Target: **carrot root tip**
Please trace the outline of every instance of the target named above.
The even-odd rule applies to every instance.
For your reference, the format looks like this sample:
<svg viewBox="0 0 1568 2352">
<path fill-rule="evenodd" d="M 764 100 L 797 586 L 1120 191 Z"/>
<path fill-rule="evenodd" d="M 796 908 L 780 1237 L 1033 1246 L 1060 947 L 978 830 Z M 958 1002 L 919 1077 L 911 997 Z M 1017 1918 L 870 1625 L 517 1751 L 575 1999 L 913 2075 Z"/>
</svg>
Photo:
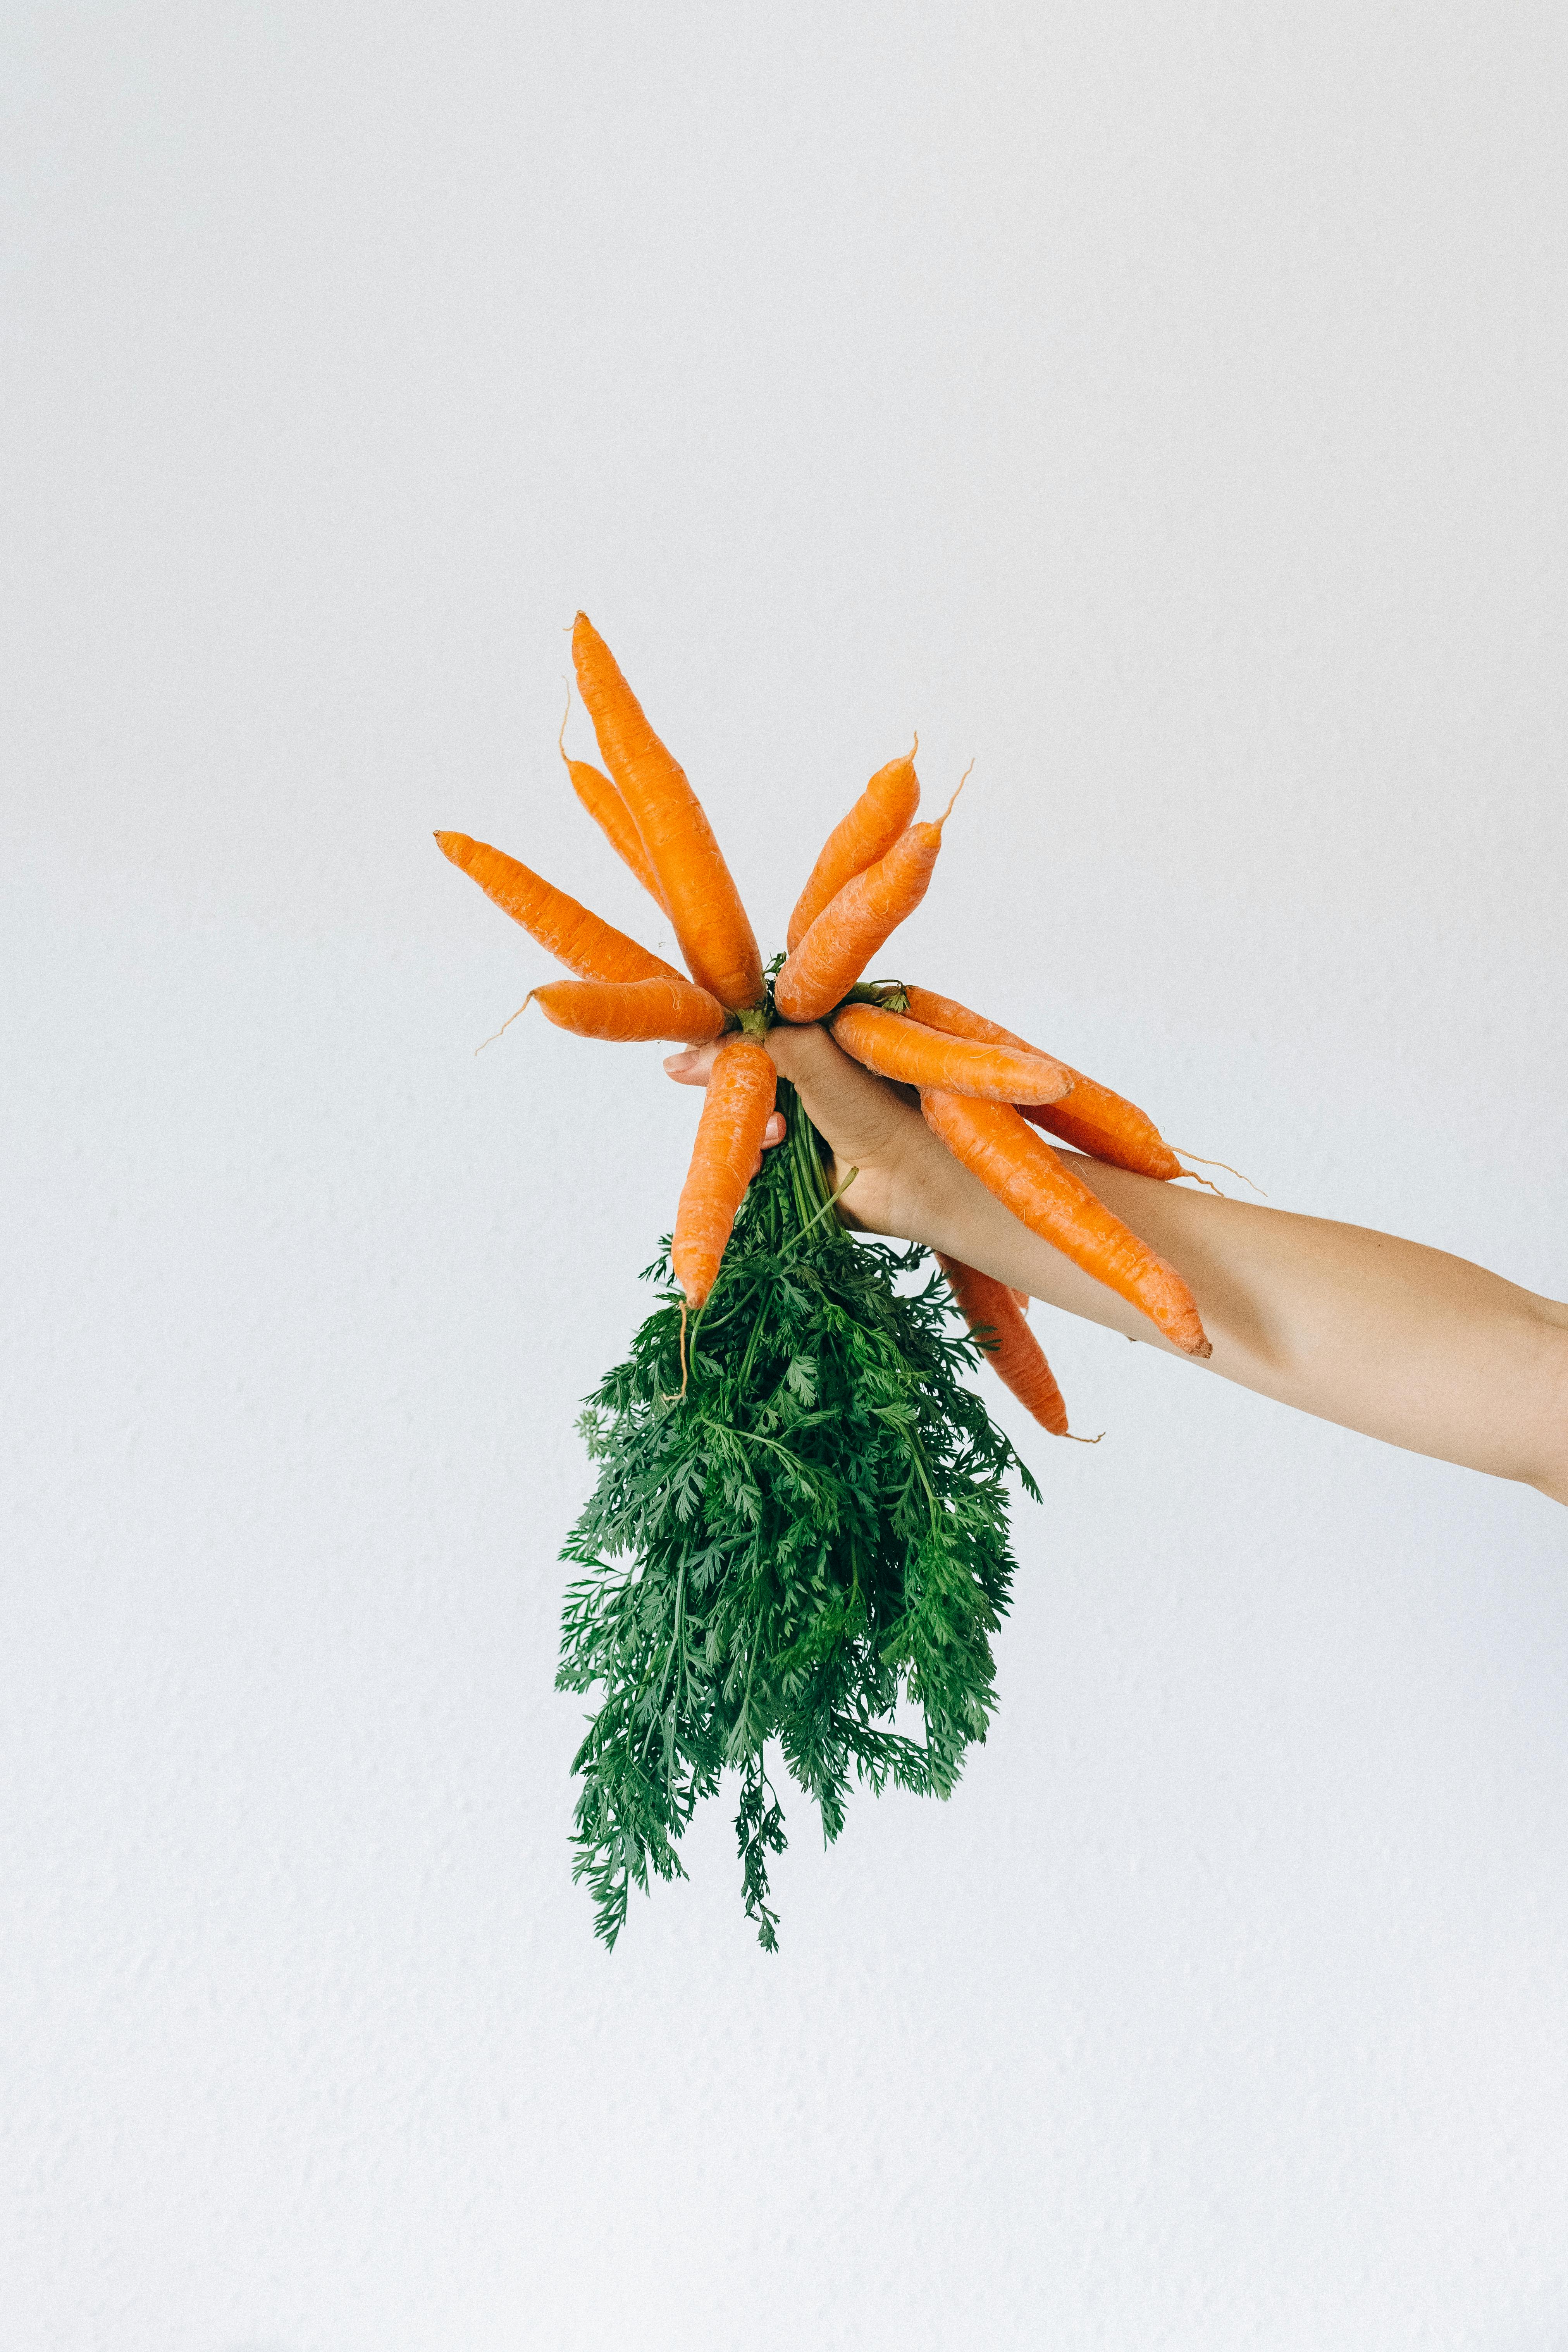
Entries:
<svg viewBox="0 0 1568 2352">
<path fill-rule="evenodd" d="M 1169 1148 L 1182 1157 L 1198 1161 L 1203 1166 L 1218 1166 L 1245 1183 L 1262 1198 L 1268 1199 L 1268 1193 L 1242 1171 L 1216 1160 L 1194 1153 L 1173 1144 Z M 1190 1171 L 1184 1170 L 1183 1174 L 1192 1174 Z M 1201 1182 L 1207 1180 L 1195 1179 Z"/>
<path fill-rule="evenodd" d="M 939 832 L 945 823 L 966 783 L 975 763 L 975 760 L 972 760 L 960 780 L 960 782 L 941 817 L 935 820 L 936 828 Z"/>
<path fill-rule="evenodd" d="M 496 1042 L 505 1032 L 528 1008 L 537 992 L 531 991 L 521 1005 L 501 1024 L 501 1028 L 474 1049 L 476 1058 L 489 1044 Z"/>
</svg>

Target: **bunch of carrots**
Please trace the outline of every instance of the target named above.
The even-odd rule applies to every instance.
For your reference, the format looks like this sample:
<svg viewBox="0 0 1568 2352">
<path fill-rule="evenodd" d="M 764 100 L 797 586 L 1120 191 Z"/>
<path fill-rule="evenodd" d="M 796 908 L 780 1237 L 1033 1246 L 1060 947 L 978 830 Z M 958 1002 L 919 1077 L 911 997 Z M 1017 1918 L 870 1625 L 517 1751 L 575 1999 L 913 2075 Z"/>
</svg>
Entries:
<svg viewBox="0 0 1568 2352">
<path fill-rule="evenodd" d="M 876 1074 L 918 1090 L 925 1119 L 948 1150 L 1029 1228 L 1143 1313 L 1178 1348 L 1197 1358 L 1211 1353 L 1194 1302 L 1183 1277 L 1105 1207 L 1045 1139 L 1048 1133 L 1096 1159 L 1163 1181 L 1189 1173 L 1143 1111 L 1107 1087 L 947 996 L 911 983 L 865 984 L 863 976 L 899 925 L 924 900 L 953 803 L 933 822 L 918 822 L 919 791 L 912 754 L 883 766 L 826 843 L 789 920 L 786 954 L 770 983 L 752 926 L 707 817 L 682 769 L 654 732 L 611 652 L 583 613 L 572 633 L 575 676 L 607 772 L 563 753 L 577 796 L 669 920 L 688 969 L 684 975 L 507 854 L 459 833 L 437 832 L 438 846 L 575 977 L 536 988 L 530 996 L 556 1025 L 597 1040 L 720 1043 L 675 1223 L 670 1264 L 689 1311 L 700 1313 L 711 1291 L 774 1104 L 777 1072 L 763 1041 L 774 1023 L 823 1024 L 844 1050 Z M 956 1302 L 1000 1377 L 1046 1430 L 1068 1433 L 1063 1398 L 1016 1293 L 978 1271 L 945 1256 L 941 1262 Z"/>
</svg>

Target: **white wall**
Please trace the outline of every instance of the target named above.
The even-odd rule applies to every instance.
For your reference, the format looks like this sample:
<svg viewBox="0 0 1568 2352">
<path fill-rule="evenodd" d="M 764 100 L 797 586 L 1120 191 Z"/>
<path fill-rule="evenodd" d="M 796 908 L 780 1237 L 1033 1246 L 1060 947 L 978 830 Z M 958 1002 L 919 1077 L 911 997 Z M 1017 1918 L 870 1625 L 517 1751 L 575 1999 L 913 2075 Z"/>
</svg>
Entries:
<svg viewBox="0 0 1568 2352">
<path fill-rule="evenodd" d="M 1179 1141 L 1246 1168 L 1279 1203 L 1409 1233 L 1563 1295 L 1563 15 L 1522 4 L 1235 7 L 13 5 L 5 18 L 6 291 L 5 1379 L 0 1912 L 9 2077 L 0 2109 L 0 2264 L 7 2352 L 721 2352 L 748 2347 L 1545 2347 L 1567 2337 L 1568 1517 L 1539 1497 L 1318 1425 L 1093 1330 L 1057 1324 L 1049 1347 L 1091 1452 L 1016 1428 L 1047 1496 L 1017 1515 L 1020 1598 L 1001 1644 L 1002 1719 L 952 1805 L 862 1799 L 831 1855 L 795 1803 L 778 1960 L 754 1949 L 721 1813 L 690 1834 L 691 1883 L 640 1906 L 609 1960 L 568 1877 L 569 1757 L 581 1708 L 552 1693 L 561 1537 L 586 1486 L 574 1412 L 646 1305 L 635 1278 L 668 1222 L 696 1108 L 644 1050 L 596 1051 L 528 1022 L 474 1060 L 544 961 L 437 857 L 433 825 L 493 837 L 648 936 L 632 886 L 580 817 L 555 761 L 573 611 L 594 614 L 704 794 L 769 947 L 826 825 L 917 724 L 932 791 L 978 764 L 900 961 L 1144 1099 Z"/>
</svg>

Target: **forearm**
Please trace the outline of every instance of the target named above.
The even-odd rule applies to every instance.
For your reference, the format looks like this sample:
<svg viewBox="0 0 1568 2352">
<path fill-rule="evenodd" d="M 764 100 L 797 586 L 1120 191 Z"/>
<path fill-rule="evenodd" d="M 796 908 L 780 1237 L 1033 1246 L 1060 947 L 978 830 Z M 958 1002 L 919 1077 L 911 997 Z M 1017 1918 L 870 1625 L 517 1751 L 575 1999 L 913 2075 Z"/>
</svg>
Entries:
<svg viewBox="0 0 1568 2352">
<path fill-rule="evenodd" d="M 1188 1192 L 1071 1154 L 1063 1155 L 1100 1198 L 1187 1279 L 1214 1348 L 1207 1369 L 1299 1409 L 1401 1446 L 1530 1484 L 1568 1503 L 1568 1310 L 1451 1255 L 1370 1230 Z M 1149 1321 L 1028 1231 L 962 1168 L 932 1160 L 911 1220 L 930 1227 L 914 1236 L 1058 1307 L 1175 1354 Z"/>
</svg>

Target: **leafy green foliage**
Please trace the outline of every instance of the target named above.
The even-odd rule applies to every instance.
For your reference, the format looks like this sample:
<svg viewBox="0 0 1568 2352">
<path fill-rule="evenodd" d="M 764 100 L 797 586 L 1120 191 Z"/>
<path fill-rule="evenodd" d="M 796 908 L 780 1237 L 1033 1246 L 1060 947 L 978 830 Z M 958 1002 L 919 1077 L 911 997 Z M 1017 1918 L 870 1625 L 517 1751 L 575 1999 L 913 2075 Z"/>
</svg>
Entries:
<svg viewBox="0 0 1568 2352">
<path fill-rule="evenodd" d="M 978 1359 L 936 1274 L 914 1295 L 898 1293 L 893 1276 L 916 1270 L 924 1254 L 849 1238 L 833 1215 L 817 1139 L 789 1087 L 780 1084 L 790 1132 L 749 1189 L 709 1305 L 686 1333 L 689 1382 L 682 1397 L 681 1310 L 665 1256 L 649 1272 L 665 1297 L 589 1403 L 581 1425 L 600 1476 L 563 1556 L 586 1570 L 566 1594 L 558 1687 L 603 1696 L 573 1766 L 584 1782 L 575 1811 L 576 1874 L 593 1891 L 598 1933 L 613 1948 L 634 1887 L 683 1874 L 676 1846 L 700 1799 L 716 1793 L 726 1768 L 742 1779 L 736 1823 L 745 1906 L 765 1949 L 777 1944 L 765 1857 L 784 1848 L 784 1813 L 763 1763 L 770 1741 L 818 1809 L 828 1841 L 842 1830 L 850 1779 L 946 1797 L 994 1708 L 994 1634 L 1010 1598 L 1006 1472 L 1038 1489 L 962 1373 Z M 921 1738 L 893 1728 L 901 1693 L 921 1711 Z"/>
</svg>

